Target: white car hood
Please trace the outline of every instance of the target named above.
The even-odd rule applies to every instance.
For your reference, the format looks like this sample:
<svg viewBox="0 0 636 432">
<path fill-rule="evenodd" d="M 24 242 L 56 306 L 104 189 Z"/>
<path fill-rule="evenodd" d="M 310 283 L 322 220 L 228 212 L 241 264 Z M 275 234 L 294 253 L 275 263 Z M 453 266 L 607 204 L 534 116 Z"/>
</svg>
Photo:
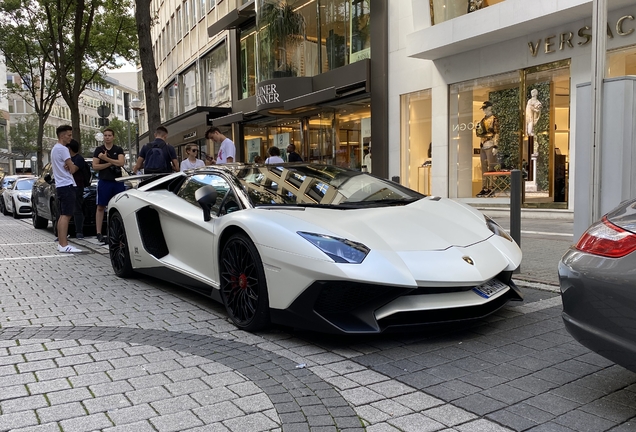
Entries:
<svg viewBox="0 0 636 432">
<path fill-rule="evenodd" d="M 374 208 L 340 210 L 313 208 L 305 208 L 304 211 L 283 209 L 277 210 L 287 215 L 324 228 L 319 234 L 328 234 L 360 242 L 373 249 L 400 251 L 439 251 L 455 246 L 465 247 L 483 241 L 494 234 L 486 226 L 484 219 L 460 205 L 450 200 L 425 198 L 406 206 L 397 206 Z"/>
</svg>

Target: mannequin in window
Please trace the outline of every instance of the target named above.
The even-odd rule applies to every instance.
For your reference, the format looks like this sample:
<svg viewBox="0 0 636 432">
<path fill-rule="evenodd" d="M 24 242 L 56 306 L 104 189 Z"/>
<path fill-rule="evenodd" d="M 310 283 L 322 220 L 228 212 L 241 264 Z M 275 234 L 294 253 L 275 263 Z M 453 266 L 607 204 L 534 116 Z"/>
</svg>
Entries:
<svg viewBox="0 0 636 432">
<path fill-rule="evenodd" d="M 481 197 L 488 196 L 491 192 L 488 187 L 484 173 L 494 171 L 498 164 L 497 153 L 497 144 L 499 136 L 499 121 L 492 111 L 493 104 L 489 101 L 485 101 L 481 108 L 484 112 L 484 117 L 475 127 L 476 134 L 480 139 L 480 155 L 482 175 L 482 189 L 476 196 Z"/>
<path fill-rule="evenodd" d="M 535 133 L 534 132 L 537 124 L 541 115 L 542 103 L 538 99 L 538 89 L 531 89 L 531 98 L 527 101 L 526 110 L 526 130 L 528 137 L 534 137 Z"/>
</svg>

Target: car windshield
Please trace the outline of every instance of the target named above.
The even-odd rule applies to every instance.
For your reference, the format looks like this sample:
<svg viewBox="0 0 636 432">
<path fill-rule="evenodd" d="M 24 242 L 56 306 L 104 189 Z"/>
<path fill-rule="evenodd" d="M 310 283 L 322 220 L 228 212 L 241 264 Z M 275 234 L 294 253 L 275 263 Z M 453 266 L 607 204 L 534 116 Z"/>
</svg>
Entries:
<svg viewBox="0 0 636 432">
<path fill-rule="evenodd" d="M 35 181 L 35 179 L 25 179 L 27 180 L 22 180 L 18 181 L 14 189 L 17 190 L 32 190 L 33 185 Z"/>
<path fill-rule="evenodd" d="M 235 173 L 248 196 L 253 206 L 290 205 L 307 207 L 356 208 L 375 206 L 404 205 L 419 200 L 425 196 L 398 184 L 381 179 L 365 173 L 329 165 L 313 164 L 287 166 L 282 165 L 270 166 L 239 167 Z"/>
</svg>

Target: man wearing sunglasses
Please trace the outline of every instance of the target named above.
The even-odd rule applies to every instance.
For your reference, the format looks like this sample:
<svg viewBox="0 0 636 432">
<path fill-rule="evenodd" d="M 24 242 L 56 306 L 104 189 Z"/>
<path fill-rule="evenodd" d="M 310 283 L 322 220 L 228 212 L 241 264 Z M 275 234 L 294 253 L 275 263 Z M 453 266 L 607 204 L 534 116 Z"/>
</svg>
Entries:
<svg viewBox="0 0 636 432">
<path fill-rule="evenodd" d="M 202 160 L 197 158 L 198 154 L 198 148 L 196 144 L 188 144 L 185 148 L 187 158 L 182 161 L 180 165 L 180 171 L 184 171 L 201 167 L 205 167 L 205 164 Z"/>
</svg>

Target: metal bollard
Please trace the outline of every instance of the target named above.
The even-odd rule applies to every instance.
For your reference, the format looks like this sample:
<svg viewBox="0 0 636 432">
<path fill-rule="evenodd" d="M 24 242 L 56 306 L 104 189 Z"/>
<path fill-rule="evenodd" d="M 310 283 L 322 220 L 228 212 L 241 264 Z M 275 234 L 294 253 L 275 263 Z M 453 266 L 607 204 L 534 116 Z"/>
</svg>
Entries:
<svg viewBox="0 0 636 432">
<path fill-rule="evenodd" d="M 511 180 L 510 191 L 511 195 L 510 202 L 510 234 L 517 244 L 521 247 L 521 220 L 522 182 L 522 175 L 520 170 L 516 169 L 511 171 Z M 513 272 L 516 273 L 520 273 L 520 266 Z"/>
</svg>

